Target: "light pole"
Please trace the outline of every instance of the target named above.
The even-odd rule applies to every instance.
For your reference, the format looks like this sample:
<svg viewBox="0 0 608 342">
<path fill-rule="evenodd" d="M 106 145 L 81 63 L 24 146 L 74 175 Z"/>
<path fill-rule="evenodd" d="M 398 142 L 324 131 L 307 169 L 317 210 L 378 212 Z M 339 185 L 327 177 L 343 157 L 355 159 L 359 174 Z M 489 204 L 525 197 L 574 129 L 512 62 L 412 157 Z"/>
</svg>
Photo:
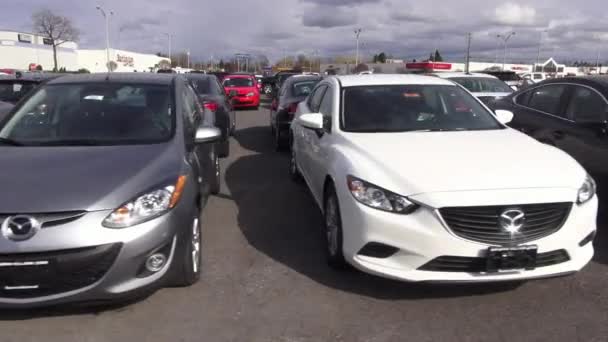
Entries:
<svg viewBox="0 0 608 342">
<path fill-rule="evenodd" d="M 543 39 L 543 34 L 548 32 L 548 30 L 546 29 L 542 31 L 541 30 L 540 34 L 538 50 L 536 61 L 536 64 L 533 71 L 536 71 L 536 65 L 539 65 L 540 63 L 540 58 L 542 45 Z"/>
<path fill-rule="evenodd" d="M 356 53 L 355 64 L 355 68 L 359 63 L 359 38 L 362 31 L 362 30 L 363 29 L 359 28 L 354 31 L 356 39 Z"/>
<path fill-rule="evenodd" d="M 168 33 L 163 33 L 168 37 L 169 49 L 169 59 L 171 67 L 172 68 L 172 34 Z"/>
<path fill-rule="evenodd" d="M 106 44 L 106 65 L 108 69 L 108 71 L 112 72 L 110 65 L 110 50 L 109 29 L 109 16 L 114 15 L 114 11 L 109 11 L 109 13 L 105 13 L 107 12 L 99 5 L 98 6 L 97 4 L 96 9 L 100 11 L 103 16 L 105 20 L 105 24 Z"/>
<path fill-rule="evenodd" d="M 189 70 L 190 66 L 190 51 L 188 48 L 187 53 L 187 67 Z"/>
<path fill-rule="evenodd" d="M 513 31 L 506 34 L 499 34 L 498 33 L 497 38 L 501 39 L 504 43 L 503 63 L 502 68 L 503 72 L 505 69 L 506 59 L 508 42 L 511 37 L 517 34 Z"/>
</svg>

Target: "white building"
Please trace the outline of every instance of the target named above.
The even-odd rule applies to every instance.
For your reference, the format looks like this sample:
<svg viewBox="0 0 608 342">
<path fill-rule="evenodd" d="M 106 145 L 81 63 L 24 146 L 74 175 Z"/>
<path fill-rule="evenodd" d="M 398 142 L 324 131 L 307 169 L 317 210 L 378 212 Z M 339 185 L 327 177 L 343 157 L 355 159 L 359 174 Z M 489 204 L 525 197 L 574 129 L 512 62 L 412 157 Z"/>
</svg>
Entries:
<svg viewBox="0 0 608 342">
<path fill-rule="evenodd" d="M 36 34 L 5 30 L 7 31 L 0 31 L 0 68 L 27 70 L 32 64 L 41 66 L 45 70 L 52 70 L 54 66 L 52 44 L 50 39 Z M 58 69 L 63 67 L 69 70 L 78 70 L 77 49 L 77 44 L 73 42 L 66 42 L 57 47 L 57 55 Z"/>
<path fill-rule="evenodd" d="M 116 72 L 146 72 L 155 71 L 161 61 L 169 63 L 169 59 L 164 57 L 159 57 L 152 54 L 145 54 L 122 50 L 114 49 L 110 49 L 110 60 L 116 62 Z M 92 72 L 107 72 L 107 58 L 106 49 L 87 50 L 77 50 L 79 68 L 84 68 Z"/>
</svg>

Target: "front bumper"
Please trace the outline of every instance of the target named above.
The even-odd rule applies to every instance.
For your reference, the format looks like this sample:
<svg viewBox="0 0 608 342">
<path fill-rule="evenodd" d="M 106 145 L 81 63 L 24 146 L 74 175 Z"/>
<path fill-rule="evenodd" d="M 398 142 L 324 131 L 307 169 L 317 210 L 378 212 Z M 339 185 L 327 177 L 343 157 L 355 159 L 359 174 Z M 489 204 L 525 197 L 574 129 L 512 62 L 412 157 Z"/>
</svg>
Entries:
<svg viewBox="0 0 608 342">
<path fill-rule="evenodd" d="M 185 228 L 190 227 L 193 214 L 192 208 L 181 201 L 178 206 L 168 213 L 158 218 L 132 227 L 121 229 L 111 229 L 103 227 L 101 223 L 110 211 L 88 212 L 82 217 L 72 222 L 43 229 L 29 240 L 17 242 L 4 239 L 0 242 L 1 259 L 18 261 L 25 257 L 35 261 L 49 261 L 56 272 L 58 268 L 64 268 L 60 276 L 53 275 L 46 281 L 39 280 L 36 275 L 29 276 L 30 280 L 21 285 L 32 286 L 37 280 L 41 283 L 40 289 L 13 290 L 20 280 L 11 280 L 9 289 L 5 288 L 6 282 L 1 286 L 0 307 L 9 308 L 19 308 L 54 305 L 70 302 L 81 302 L 113 300 L 131 296 L 143 291 L 162 286 L 178 249 L 179 227 Z M 143 266 L 147 257 L 160 250 L 167 255 L 167 261 L 161 270 L 152 274 L 146 273 Z M 85 255 L 87 250 L 107 250 L 107 253 L 94 257 Z M 65 268 L 73 265 L 79 269 L 71 274 Z M 91 268 L 98 270 L 94 278 L 82 279 L 84 275 L 92 278 Z M 57 288 L 60 279 L 62 284 L 71 282 L 69 287 Z M 31 272 L 49 272 L 30 268 Z M 103 263 L 107 264 L 105 269 L 100 269 Z M 77 285 L 85 284 L 84 288 Z M 59 255 L 59 259 L 52 256 Z"/>
<path fill-rule="evenodd" d="M 495 205 L 525 204 L 557 202 L 571 202 L 575 195 L 575 191 L 565 189 L 553 191 L 540 190 L 486 191 L 463 193 L 441 193 L 413 196 L 412 199 L 426 204 L 410 215 L 392 214 L 368 207 L 356 202 L 345 187 L 338 190 L 344 236 L 343 252 L 347 261 L 360 270 L 384 277 L 400 280 L 416 282 L 487 282 L 518 280 L 551 277 L 580 271 L 592 258 L 594 253 L 592 242 L 579 247 L 580 242 L 596 230 L 597 197 L 582 206 L 574 205 L 564 225 L 557 232 L 534 241 L 527 242 L 522 245 L 537 245 L 539 254 L 565 250 L 570 260 L 529 270 L 495 273 L 485 272 L 431 271 L 421 270 L 423 266 L 440 257 L 461 257 L 479 260 L 486 257 L 488 250 L 491 245 L 467 240 L 456 235 L 443 223 L 436 209 L 446 206 Z M 387 257 L 372 257 L 361 251 L 369 243 L 381 244 L 397 248 L 396 252 Z"/>
</svg>

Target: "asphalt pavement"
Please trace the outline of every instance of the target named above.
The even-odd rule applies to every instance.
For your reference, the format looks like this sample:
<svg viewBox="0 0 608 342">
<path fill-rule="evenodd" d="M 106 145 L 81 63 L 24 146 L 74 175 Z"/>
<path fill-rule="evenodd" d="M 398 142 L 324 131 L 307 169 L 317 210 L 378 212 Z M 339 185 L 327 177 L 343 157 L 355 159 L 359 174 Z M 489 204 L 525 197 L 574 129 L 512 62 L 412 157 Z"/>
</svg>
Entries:
<svg viewBox="0 0 608 342">
<path fill-rule="evenodd" d="M 596 241 L 596 258 L 583 271 L 573 276 L 514 284 L 454 285 L 407 284 L 383 279 L 354 271 L 334 272 L 325 265 L 321 230 L 322 217 L 304 186 L 292 183 L 288 176 L 288 156 L 274 151 L 268 125 L 268 110 L 261 107 L 259 111 L 237 111 L 237 136 L 231 141 L 231 157 L 222 162 L 223 180 L 221 194 L 210 199 L 202 214 L 204 225 L 204 267 L 202 280 L 193 287 L 163 289 L 144 299 L 125 305 L 90 309 L 58 308 L 27 311 L 0 311 L 0 341 L 139 341 L 269 341 L 292 342 L 317 341 L 510 341 L 608 341 L 608 215 L 602 215 L 600 233 Z M 602 210 L 608 212 L 608 205 L 602 205 Z"/>
</svg>

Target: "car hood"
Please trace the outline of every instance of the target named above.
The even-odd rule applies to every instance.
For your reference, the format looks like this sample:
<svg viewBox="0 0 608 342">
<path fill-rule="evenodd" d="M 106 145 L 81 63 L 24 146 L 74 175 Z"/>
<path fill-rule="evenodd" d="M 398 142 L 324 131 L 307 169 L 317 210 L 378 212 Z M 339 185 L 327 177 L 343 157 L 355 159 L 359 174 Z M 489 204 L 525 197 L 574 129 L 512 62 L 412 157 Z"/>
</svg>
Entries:
<svg viewBox="0 0 608 342">
<path fill-rule="evenodd" d="M 134 197 L 167 181 L 175 181 L 181 166 L 178 153 L 171 144 L 90 147 L 0 147 L 0 166 L 2 170 L 0 178 L 0 188 L 3 194 L 0 198 L 0 213 L 34 213 L 84 210 L 91 211 L 113 209 L 130 200 Z"/>
<path fill-rule="evenodd" d="M 376 133 L 351 133 L 344 136 L 355 151 L 350 159 L 354 170 L 361 170 L 360 166 L 365 165 L 364 174 L 352 174 L 388 189 L 406 195 L 439 192 L 502 189 L 545 188 L 578 188 L 584 181 L 585 171 L 573 158 L 556 148 L 542 144 L 523 134 L 511 129 L 500 130 L 443 132 Z"/>
</svg>

